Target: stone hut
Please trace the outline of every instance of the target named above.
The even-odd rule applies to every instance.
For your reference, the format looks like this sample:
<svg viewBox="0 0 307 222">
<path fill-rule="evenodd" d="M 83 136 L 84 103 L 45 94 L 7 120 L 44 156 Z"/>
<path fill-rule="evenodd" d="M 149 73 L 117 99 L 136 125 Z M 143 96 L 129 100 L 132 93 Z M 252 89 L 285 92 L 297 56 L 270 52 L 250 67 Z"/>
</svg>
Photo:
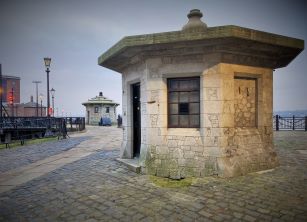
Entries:
<svg viewBox="0 0 307 222">
<path fill-rule="evenodd" d="M 123 141 L 120 156 L 126 162 L 130 159 L 138 163 L 143 173 L 178 179 L 191 176 L 200 177 L 210 175 L 218 175 L 224 177 L 230 177 L 245 174 L 251 172 L 273 168 L 278 165 L 278 160 L 273 144 L 272 116 L 273 112 L 273 73 L 274 69 L 287 66 L 304 48 L 303 40 L 231 25 L 215 27 L 209 27 L 201 21 L 202 13 L 196 9 L 188 14 L 189 22 L 179 31 L 132 36 L 125 37 L 98 58 L 99 65 L 113 70 L 122 74 L 123 102 Z"/>
<path fill-rule="evenodd" d="M 101 119 L 101 118 L 106 117 L 111 119 L 112 123 L 116 123 L 117 119 L 117 115 L 116 108 L 119 104 L 110 99 L 106 97 L 104 97 L 102 91 L 98 94 L 100 95 L 90 99 L 86 102 L 82 103 L 86 108 L 86 124 L 91 125 L 98 125 Z"/>
</svg>

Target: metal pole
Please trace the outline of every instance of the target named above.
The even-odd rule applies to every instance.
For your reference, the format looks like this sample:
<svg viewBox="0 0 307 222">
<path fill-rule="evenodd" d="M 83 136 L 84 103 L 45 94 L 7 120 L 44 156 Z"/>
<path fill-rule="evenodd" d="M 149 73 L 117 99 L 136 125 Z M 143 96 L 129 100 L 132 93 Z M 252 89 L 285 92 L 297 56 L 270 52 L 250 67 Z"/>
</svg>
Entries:
<svg viewBox="0 0 307 222">
<path fill-rule="evenodd" d="M 36 85 L 36 116 L 38 117 L 39 116 L 38 113 L 38 105 L 39 107 L 38 102 L 38 84 L 42 82 L 40 81 L 34 81 L 31 83 L 35 83 Z"/>
<path fill-rule="evenodd" d="M 54 118 L 54 95 L 52 95 L 52 112 Z"/>
<path fill-rule="evenodd" d="M 292 124 L 293 122 L 292 129 L 295 130 L 295 116 L 293 114 L 293 120 Z"/>
<path fill-rule="evenodd" d="M 12 117 L 14 117 L 14 89 L 13 87 L 11 92 L 12 98 Z"/>
<path fill-rule="evenodd" d="M 50 105 L 49 90 L 49 73 L 50 71 L 48 67 L 47 68 L 46 70 L 47 74 L 47 116 L 49 119 L 50 115 L 49 111 Z"/>
<path fill-rule="evenodd" d="M 41 101 L 41 118 L 42 116 L 42 108 L 43 110 L 42 105 L 42 98 Z"/>
<path fill-rule="evenodd" d="M 307 131 L 307 116 L 305 116 L 305 131 Z"/>
</svg>

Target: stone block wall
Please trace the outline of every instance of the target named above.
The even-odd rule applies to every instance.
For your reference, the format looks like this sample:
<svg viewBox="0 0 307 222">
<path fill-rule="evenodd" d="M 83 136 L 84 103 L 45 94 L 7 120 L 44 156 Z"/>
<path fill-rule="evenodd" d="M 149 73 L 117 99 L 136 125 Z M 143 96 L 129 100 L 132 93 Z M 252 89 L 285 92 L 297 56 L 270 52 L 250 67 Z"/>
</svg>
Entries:
<svg viewBox="0 0 307 222">
<path fill-rule="evenodd" d="M 87 114 L 88 110 L 90 113 L 89 124 L 92 125 L 98 125 L 102 117 L 107 117 L 111 119 L 112 123 L 116 124 L 117 120 L 116 106 L 108 105 L 104 105 L 98 104 L 96 105 L 87 105 L 86 108 L 86 123 L 87 121 L 88 116 Z M 106 113 L 106 107 L 109 107 L 109 113 Z M 98 111 L 96 114 L 95 111 L 95 107 L 98 107 Z"/>
<path fill-rule="evenodd" d="M 192 58 L 181 57 L 171 58 L 166 57 L 146 59 L 143 63 L 139 63 L 132 65 L 123 72 L 123 142 L 121 152 L 121 158 L 132 158 L 133 154 L 132 127 L 131 84 L 141 82 L 141 154 L 139 160 L 142 167 L 142 172 L 154 175 L 176 179 L 193 176 L 198 177 L 213 175 L 218 175 L 227 177 L 239 175 L 254 171 L 275 167 L 278 163 L 272 140 L 272 70 L 268 69 L 220 63 L 218 64 L 204 56 L 196 56 Z M 200 128 L 167 128 L 167 78 L 184 77 L 200 76 L 200 117 L 201 121 Z M 246 105 L 238 109 L 239 102 L 236 93 L 237 86 L 236 79 L 238 78 L 255 78 L 255 85 L 243 84 L 249 88 L 250 92 L 257 100 L 251 108 Z M 255 110 L 255 119 L 249 118 L 245 126 L 238 124 L 244 120 L 235 120 L 239 112 L 243 112 L 244 117 L 251 113 Z M 252 102 L 247 100 L 247 104 Z"/>
</svg>

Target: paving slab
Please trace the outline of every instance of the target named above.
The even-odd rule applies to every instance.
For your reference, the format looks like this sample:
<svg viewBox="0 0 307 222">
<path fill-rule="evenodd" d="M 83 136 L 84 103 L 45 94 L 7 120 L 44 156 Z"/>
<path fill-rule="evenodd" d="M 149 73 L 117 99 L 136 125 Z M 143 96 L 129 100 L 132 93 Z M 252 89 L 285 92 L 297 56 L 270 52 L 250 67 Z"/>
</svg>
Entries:
<svg viewBox="0 0 307 222">
<path fill-rule="evenodd" d="M 87 146 L 83 143 L 82 149 L 87 155 L 74 159 L 67 158 L 66 152 L 63 158 L 72 161 L 67 163 L 62 162 L 52 171 L 41 171 L 42 175 L 38 176 L 40 172 L 26 175 L 27 181 L 16 186 L 0 194 L 0 221 L 154 221 L 307 221 L 307 161 L 298 150 L 307 150 L 307 134 L 283 133 L 276 133 L 274 138 L 281 165 L 272 171 L 267 171 L 234 178 L 226 178 L 210 177 L 198 179 L 194 178 L 190 186 L 172 188 L 168 187 L 162 187 L 153 181 L 151 177 L 133 172 L 116 160 L 119 156 L 119 148 L 121 141 L 121 129 L 113 128 L 89 128 L 88 131 L 95 137 L 95 133 L 103 135 L 101 144 L 95 148 L 90 148 L 90 139 Z M 83 153 L 75 147 L 70 152 L 76 149 L 76 153 Z M 60 160 L 54 157 L 53 162 Z M 49 161 L 44 162 L 50 166 Z"/>
</svg>

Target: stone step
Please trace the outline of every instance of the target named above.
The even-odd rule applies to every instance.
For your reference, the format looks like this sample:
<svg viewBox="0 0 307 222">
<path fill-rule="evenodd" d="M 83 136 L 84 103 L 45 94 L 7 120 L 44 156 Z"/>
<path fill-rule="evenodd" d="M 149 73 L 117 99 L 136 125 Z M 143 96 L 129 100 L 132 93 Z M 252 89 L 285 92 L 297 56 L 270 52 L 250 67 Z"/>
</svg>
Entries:
<svg viewBox="0 0 307 222">
<path fill-rule="evenodd" d="M 139 173 L 141 172 L 141 166 L 139 164 L 139 159 L 137 158 L 131 159 L 127 159 L 117 158 L 116 160 L 121 163 L 125 165 L 130 170 L 134 172 Z"/>
</svg>

